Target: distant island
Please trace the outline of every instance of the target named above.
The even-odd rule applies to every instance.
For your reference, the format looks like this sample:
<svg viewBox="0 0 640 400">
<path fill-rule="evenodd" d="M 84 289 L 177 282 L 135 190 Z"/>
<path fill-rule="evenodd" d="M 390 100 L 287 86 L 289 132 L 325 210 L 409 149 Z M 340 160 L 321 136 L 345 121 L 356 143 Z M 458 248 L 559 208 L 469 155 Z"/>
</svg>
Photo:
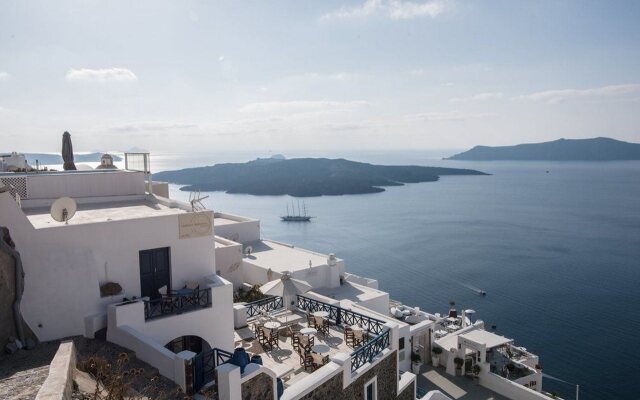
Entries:
<svg viewBox="0 0 640 400">
<path fill-rule="evenodd" d="M 482 172 L 473 170 L 416 166 L 384 166 L 339 159 L 313 158 L 285 159 L 281 155 L 275 158 L 259 159 L 245 163 L 229 163 L 210 166 L 162 172 L 153 175 L 154 179 L 173 183 L 187 185 L 180 190 L 223 191 L 230 193 L 260 195 L 289 195 L 299 197 L 376 193 L 384 191 L 386 186 L 400 186 L 406 183 L 433 182 L 445 175 L 488 175 Z"/>
<path fill-rule="evenodd" d="M 24 153 L 25 157 L 29 165 L 36 166 L 36 159 L 40 165 L 61 164 L 64 162 L 60 154 L 38 153 Z M 78 163 L 87 162 L 101 162 L 101 156 L 106 153 L 96 152 L 92 153 L 78 154 L 74 154 L 74 162 Z M 113 161 L 122 161 L 121 157 L 111 154 Z"/>
<path fill-rule="evenodd" d="M 608 138 L 600 137 L 588 139 L 561 139 L 548 142 L 497 147 L 477 146 L 467 151 L 444 159 L 449 160 L 467 160 L 480 161 L 503 160 L 522 160 L 533 161 L 537 160 L 548 161 L 602 161 L 625 160 L 640 160 L 640 144 L 626 142 Z"/>
</svg>

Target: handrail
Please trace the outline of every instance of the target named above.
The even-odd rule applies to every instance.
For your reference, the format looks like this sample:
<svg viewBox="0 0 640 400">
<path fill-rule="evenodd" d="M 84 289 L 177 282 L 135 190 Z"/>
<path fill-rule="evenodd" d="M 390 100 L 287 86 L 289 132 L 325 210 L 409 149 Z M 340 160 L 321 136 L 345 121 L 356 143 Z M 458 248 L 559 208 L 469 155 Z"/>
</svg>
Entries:
<svg viewBox="0 0 640 400">
<path fill-rule="evenodd" d="M 354 372 L 365 364 L 372 361 L 374 357 L 381 353 L 386 348 L 390 346 L 390 331 L 387 327 L 383 332 L 369 341 L 364 345 L 354 351 L 351 355 L 352 362 L 351 363 L 351 371 Z"/>
<path fill-rule="evenodd" d="M 195 356 L 193 360 L 193 385 L 196 392 L 200 390 L 205 385 L 215 379 L 215 369 L 220 365 L 227 363 L 231 358 L 233 354 L 229 352 L 218 348 L 214 348 L 210 350 L 202 352 Z"/>
<path fill-rule="evenodd" d="M 264 312 L 268 313 L 272 311 L 278 310 L 284 308 L 283 298 L 279 296 L 273 296 L 245 304 L 247 317 L 248 320 L 260 315 Z"/>
<path fill-rule="evenodd" d="M 334 321 L 337 326 L 343 323 L 350 325 L 358 325 L 364 329 L 377 335 L 370 340 L 351 354 L 351 372 L 355 371 L 366 363 L 371 361 L 386 348 L 390 346 L 390 329 L 385 325 L 384 321 L 356 312 L 338 306 L 332 305 L 297 294 L 298 308 L 309 312 L 324 311 L 329 312 L 329 319 Z"/>
<path fill-rule="evenodd" d="M 182 314 L 184 312 L 193 311 L 204 308 L 208 308 L 212 306 L 211 297 L 211 287 L 204 289 L 196 289 L 188 294 L 179 294 L 173 290 L 166 295 L 160 298 L 144 300 L 144 306 L 145 320 L 150 320 L 165 316 Z"/>
<path fill-rule="evenodd" d="M 381 334 L 385 328 L 385 322 L 381 320 L 350 310 L 338 306 L 332 305 L 313 299 L 301 295 L 297 295 L 297 307 L 303 310 L 311 312 L 321 311 L 325 311 L 329 313 L 329 319 L 334 321 L 336 325 L 346 324 L 351 325 L 358 325 L 364 329 L 377 335 Z"/>
</svg>

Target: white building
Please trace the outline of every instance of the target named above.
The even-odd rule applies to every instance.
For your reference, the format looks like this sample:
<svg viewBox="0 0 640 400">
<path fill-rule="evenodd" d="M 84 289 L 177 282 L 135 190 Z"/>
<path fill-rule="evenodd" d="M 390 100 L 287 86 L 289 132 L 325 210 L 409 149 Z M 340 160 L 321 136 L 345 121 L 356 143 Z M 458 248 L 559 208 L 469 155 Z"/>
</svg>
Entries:
<svg viewBox="0 0 640 400">
<path fill-rule="evenodd" d="M 14 187 L 13 191 L 0 191 L 0 226 L 8 227 L 25 269 L 25 289 L 21 306 L 24 319 L 41 341 L 76 335 L 94 336 L 97 331 L 106 328 L 106 339 L 135 351 L 136 355 L 191 392 L 215 381 L 221 398 L 251 398 L 254 390 L 261 393 L 261 398 L 278 398 L 277 383 L 283 382 L 282 399 L 347 397 L 417 399 L 418 378 L 412 372 L 412 353 L 419 354 L 424 365 L 443 375 L 456 376 L 455 357 L 481 366 L 479 384 L 509 398 L 542 399 L 537 356 L 510 345 L 508 355 L 519 349 L 527 379 L 509 379 L 491 370 L 491 360 L 506 361 L 490 351 L 512 343 L 484 330 L 481 321 L 472 322 L 467 316 L 442 316 L 392 302 L 388 293 L 378 289 L 378 281 L 348 273 L 342 259 L 262 238 L 259 220 L 208 210 L 196 209 L 190 204 L 159 196 L 168 194 L 166 184 L 148 184 L 149 174 L 143 171 L 104 170 L 30 174 L 0 174 L 0 183 Z M 312 289 L 297 296 L 271 297 L 252 303 L 233 303 L 234 292 L 286 276 L 307 283 Z M 328 322 L 325 334 L 316 333 L 317 352 L 310 369 L 294 344 L 300 328 L 310 328 L 317 312 Z M 262 365 L 254 362 L 244 369 L 232 363 L 202 362 L 204 356 L 228 357 L 237 347 L 262 358 Z M 50 214 L 51 203 L 62 197 L 72 197 L 78 209 L 68 222 L 56 222 Z M 266 315 L 276 330 L 276 345 L 262 344 L 260 321 Z M 445 395 L 431 388 L 425 399 L 447 399 Z M 444 349 L 437 357 L 431 356 L 434 348 Z"/>
<path fill-rule="evenodd" d="M 20 169 L 29 169 L 30 167 L 28 164 L 24 154 L 20 154 L 15 152 L 8 154 L 0 154 L 0 172 L 15 170 Z"/>
</svg>

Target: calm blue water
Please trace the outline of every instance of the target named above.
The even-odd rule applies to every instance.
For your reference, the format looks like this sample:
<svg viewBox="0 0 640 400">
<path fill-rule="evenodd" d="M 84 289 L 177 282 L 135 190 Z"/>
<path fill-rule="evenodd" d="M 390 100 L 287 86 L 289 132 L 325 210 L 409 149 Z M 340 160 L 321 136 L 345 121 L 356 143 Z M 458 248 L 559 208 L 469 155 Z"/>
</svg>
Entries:
<svg viewBox="0 0 640 400">
<path fill-rule="evenodd" d="M 324 252 L 333 252 L 345 259 L 350 272 L 378 279 L 382 289 L 389 291 L 394 299 L 434 312 L 445 312 L 451 299 L 461 307 L 477 309 L 477 317 L 490 326 L 496 324 L 497 331 L 540 355 L 545 373 L 569 383 L 545 379 L 544 388 L 559 393 L 570 400 L 574 397 L 576 382 L 581 386 L 581 399 L 639 399 L 636 379 L 640 376 L 640 346 L 636 343 L 640 330 L 640 162 L 586 163 L 514 162 L 461 162 L 429 160 L 434 154 L 363 153 L 347 155 L 328 155 L 386 164 L 442 165 L 478 169 L 494 175 L 481 177 L 446 177 L 435 183 L 414 184 L 391 188 L 381 194 L 311 198 L 306 200 L 309 211 L 318 218 L 308 224 L 283 223 L 278 220 L 290 198 L 283 196 L 260 197 L 212 193 L 206 204 L 213 209 L 262 219 L 263 236 Z M 155 158 L 156 170 L 247 160 L 254 157 L 244 154 L 207 156 L 165 156 Z M 187 198 L 189 194 L 172 187 L 173 197 Z M 481 288 L 489 294 L 485 297 L 480 297 L 472 288 Z"/>
</svg>

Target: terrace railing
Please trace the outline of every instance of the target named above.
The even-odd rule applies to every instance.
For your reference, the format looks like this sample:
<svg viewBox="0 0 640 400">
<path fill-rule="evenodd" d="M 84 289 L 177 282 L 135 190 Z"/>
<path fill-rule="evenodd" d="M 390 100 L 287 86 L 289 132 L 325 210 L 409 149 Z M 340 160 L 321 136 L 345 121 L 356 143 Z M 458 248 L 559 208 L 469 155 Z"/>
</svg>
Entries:
<svg viewBox="0 0 640 400">
<path fill-rule="evenodd" d="M 193 360 L 193 387 L 195 392 L 197 392 L 205 385 L 215 379 L 215 369 L 216 367 L 229 361 L 232 356 L 232 353 L 216 348 L 210 349 L 212 350 L 202 352 L 195 356 Z"/>
<path fill-rule="evenodd" d="M 144 305 L 145 320 L 149 320 L 172 315 L 176 315 L 205 308 L 212 307 L 211 296 L 211 288 L 205 289 L 196 289 L 188 293 L 180 294 L 174 291 L 169 292 L 167 295 L 160 298 L 145 300 Z"/>
<path fill-rule="evenodd" d="M 248 320 L 260 315 L 265 312 L 267 313 L 284 308 L 283 298 L 279 296 L 273 296 L 245 304 L 247 316 Z"/>
<path fill-rule="evenodd" d="M 312 313 L 318 311 L 324 311 L 329 313 L 329 319 L 334 321 L 335 325 L 340 325 L 344 324 L 349 325 L 357 325 L 369 332 L 378 335 L 382 333 L 386 327 L 384 322 L 375 318 L 337 306 L 332 305 L 313 299 L 298 294 L 297 299 L 297 306 L 298 308 Z"/>
<path fill-rule="evenodd" d="M 351 371 L 354 372 L 365 364 L 371 361 L 386 348 L 390 346 L 390 330 L 386 327 L 385 330 L 381 333 L 370 340 L 361 347 L 355 350 L 351 355 Z"/>
<path fill-rule="evenodd" d="M 332 305 L 300 295 L 297 295 L 297 307 L 308 312 L 324 311 L 329 313 L 329 319 L 334 321 L 336 325 L 346 324 L 349 325 L 358 325 L 370 333 L 376 335 L 362 346 L 355 350 L 351 355 L 351 370 L 354 372 L 365 364 L 370 362 L 386 348 L 390 346 L 390 331 L 383 321 L 337 306 Z"/>
</svg>

